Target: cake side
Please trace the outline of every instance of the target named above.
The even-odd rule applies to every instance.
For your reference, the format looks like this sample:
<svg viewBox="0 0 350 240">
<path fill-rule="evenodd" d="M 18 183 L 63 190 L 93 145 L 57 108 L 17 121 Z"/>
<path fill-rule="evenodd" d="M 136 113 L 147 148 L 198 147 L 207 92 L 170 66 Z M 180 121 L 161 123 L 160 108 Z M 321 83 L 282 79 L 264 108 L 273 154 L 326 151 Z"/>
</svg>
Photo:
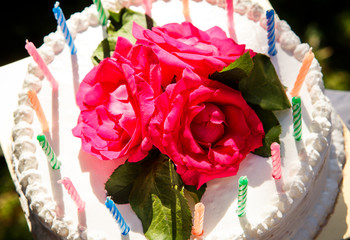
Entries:
<svg viewBox="0 0 350 240">
<path fill-rule="evenodd" d="M 52 138 L 59 136 L 60 140 L 58 146 L 53 145 L 54 149 L 59 149 L 59 156 L 62 160 L 63 164 L 75 169 L 81 169 L 82 173 L 74 177 L 74 171 L 66 170 L 62 167 L 61 175 L 69 175 L 81 191 L 82 198 L 89 199 L 92 194 L 91 204 L 93 211 L 106 212 L 100 217 L 110 220 L 108 224 L 101 224 L 97 217 L 95 221 L 91 221 L 93 214 L 86 213 L 85 219 L 76 212 L 76 208 L 68 196 L 56 189 L 54 183 L 58 176 L 53 176 L 49 174 L 47 163 L 41 161 L 46 158 L 40 151 L 40 146 L 33 139 L 40 131 L 40 127 L 24 94 L 20 95 L 19 101 L 20 105 L 15 115 L 14 142 L 14 161 L 16 172 L 26 196 L 29 200 L 31 209 L 36 212 L 46 225 L 61 236 L 70 239 L 84 237 L 86 232 L 77 225 L 85 225 L 92 237 L 95 233 L 110 231 L 107 235 L 121 235 L 116 228 L 112 218 L 108 214 L 103 205 L 105 194 L 103 185 L 113 170 L 120 163 L 116 162 L 109 163 L 103 167 L 96 160 L 80 150 L 80 141 L 71 137 L 69 131 L 75 123 L 60 123 L 66 119 L 77 119 L 78 109 L 65 115 L 63 108 L 70 108 L 75 99 L 76 83 L 77 79 L 81 79 L 92 67 L 85 59 L 90 60 L 91 52 L 102 38 L 102 29 L 99 27 L 89 28 L 90 35 L 78 34 L 76 40 L 79 49 L 83 49 L 86 44 L 92 48 L 83 52 L 83 56 L 78 49 L 78 57 L 67 64 L 61 64 L 71 58 L 66 46 L 62 53 L 56 46 L 62 44 L 62 38 L 47 40 L 43 47 L 47 62 L 51 62 L 56 54 L 62 60 L 54 61 L 52 65 L 52 71 L 63 79 L 59 94 L 59 98 L 51 93 L 49 84 L 45 81 L 40 81 L 41 76 L 34 64 L 30 65 L 29 73 L 25 80 L 23 90 L 34 89 L 39 92 L 41 88 L 46 90 L 39 93 L 39 97 L 43 102 L 54 103 L 56 97 L 60 102 L 59 124 L 57 124 L 57 114 L 51 111 L 51 104 L 44 104 L 45 113 L 51 117 L 52 129 Z M 310 127 L 304 129 L 303 136 L 308 136 L 305 140 L 307 145 L 299 162 L 299 154 L 296 147 L 288 156 L 292 161 L 285 160 L 286 164 L 282 170 L 285 177 L 285 187 L 279 190 L 286 192 L 283 201 L 276 201 L 276 194 L 272 194 L 263 205 L 270 206 L 268 212 L 259 212 L 259 216 L 248 234 L 242 232 L 241 224 L 234 224 L 226 219 L 234 218 L 240 223 L 234 213 L 236 204 L 235 197 L 237 177 L 215 180 L 208 185 L 208 191 L 202 200 L 206 203 L 215 205 L 206 215 L 215 217 L 215 207 L 221 205 L 213 200 L 211 195 L 215 195 L 224 189 L 223 184 L 227 183 L 228 192 L 222 201 L 231 199 L 232 205 L 221 208 L 221 216 L 216 216 L 221 222 L 230 222 L 230 226 L 211 223 L 211 218 L 206 217 L 205 234 L 208 239 L 223 238 L 258 236 L 268 236 L 281 219 L 287 219 L 291 216 L 281 209 L 301 203 L 303 198 L 313 186 L 307 183 L 319 177 L 326 181 L 328 158 L 326 154 L 329 148 L 333 149 L 330 159 L 342 159 L 341 150 L 330 144 L 331 118 L 331 110 L 329 102 L 323 95 L 322 76 L 318 63 L 314 62 L 313 66 L 308 75 L 306 82 L 310 93 L 304 88 L 301 95 L 305 97 L 305 110 L 310 116 L 304 119 L 305 125 Z M 279 71 L 282 83 L 290 87 L 294 80 L 304 54 L 308 50 L 308 46 L 299 42 L 291 42 L 290 38 L 282 37 L 287 34 L 292 35 L 285 22 L 281 23 L 279 52 L 285 53 L 284 57 L 289 59 L 289 53 L 294 52 L 295 58 L 292 59 L 293 73 L 283 73 L 283 66 L 277 65 L 285 60 L 276 58 L 272 60 Z M 247 40 L 247 45 L 259 52 L 267 53 L 267 46 L 261 36 L 265 34 L 264 29 L 264 20 L 261 13 L 261 9 L 255 6 L 253 13 L 248 11 L 247 16 L 253 17 L 260 14 L 260 20 L 255 22 L 252 18 L 248 25 L 252 24 L 252 31 L 259 30 L 254 39 L 250 36 L 245 38 L 238 34 L 238 41 Z M 276 193 L 276 186 L 274 180 L 270 179 L 271 162 L 269 160 L 263 164 L 264 173 L 256 178 L 257 189 L 259 185 L 258 181 L 263 179 L 266 186 L 256 191 L 248 189 L 251 193 L 261 197 L 261 190 Z M 121 212 L 131 226 L 132 231 L 130 235 L 130 239 L 144 239 L 140 222 L 133 214 L 129 206 L 121 205 Z M 259 168 L 252 161 L 257 159 L 250 154 L 242 165 L 239 174 L 249 173 L 251 176 L 255 173 L 254 168 Z M 85 13 L 76 24 L 83 31 L 89 15 L 93 20 L 91 25 L 96 25 L 96 10 L 91 6 L 92 10 Z M 290 132 L 291 120 L 288 112 L 277 113 L 286 134 Z M 161 16 L 157 17 L 157 9 L 164 11 L 163 4 L 169 4 L 160 1 L 154 4 L 154 18 L 165 19 Z M 175 21 L 182 22 L 181 4 L 170 8 L 178 10 Z M 246 21 L 246 16 L 241 16 L 242 10 L 239 14 L 234 14 L 237 19 L 237 25 L 244 29 L 239 23 Z M 341 147 L 341 139 L 339 135 L 339 127 L 332 119 L 333 128 Z M 223 8 L 216 8 L 209 6 L 209 11 L 216 10 L 218 15 L 225 16 Z M 57 206 L 63 207 L 65 214 L 69 213 L 73 216 L 59 216 Z M 239 227 L 232 233 L 223 232 L 224 236 L 215 234 L 223 229 L 233 229 Z M 208 16 L 201 11 L 193 12 L 193 20 L 197 19 L 196 14 Z M 226 19 L 222 17 L 217 20 L 226 28 Z M 74 153 L 64 150 L 72 148 L 73 144 L 78 150 Z M 50 179 L 51 184 L 42 183 L 39 179 Z M 323 204 L 324 200 L 316 207 L 327 205 L 329 209 L 333 203 Z M 260 209 L 259 205 L 252 201 L 249 205 Z M 247 218 L 257 213 L 257 211 L 247 212 Z M 72 69 L 72 72 L 59 74 L 64 69 Z M 308 236 L 316 232 L 318 227 L 314 226 Z M 326 186 L 334 185 L 334 181 L 328 180 Z M 320 215 L 321 222 L 326 213 L 322 214 L 316 213 Z M 329 172 L 334 172 L 334 162 Z M 222 216 L 227 209 L 230 214 Z M 311 227 L 315 220 L 309 220 Z M 198 21 L 205 24 L 205 19 Z M 290 138 L 285 141 L 293 142 Z M 74 161 L 75 157 L 81 161 Z M 257 45 L 254 40 L 259 40 Z M 255 198 L 251 196 L 250 201 Z M 93 38 L 96 42 L 92 43 Z"/>
</svg>

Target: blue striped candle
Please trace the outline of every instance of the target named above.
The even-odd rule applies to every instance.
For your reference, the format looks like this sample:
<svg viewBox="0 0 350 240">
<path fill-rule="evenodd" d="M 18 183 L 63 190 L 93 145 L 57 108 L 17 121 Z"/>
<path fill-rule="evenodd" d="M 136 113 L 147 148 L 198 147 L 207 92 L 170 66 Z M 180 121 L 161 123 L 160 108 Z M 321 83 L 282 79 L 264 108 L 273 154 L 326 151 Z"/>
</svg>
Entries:
<svg viewBox="0 0 350 240">
<path fill-rule="evenodd" d="M 122 235 L 126 235 L 129 233 L 130 229 L 130 228 L 126 223 L 117 207 L 113 201 L 110 197 L 107 197 L 105 203 L 105 205 L 109 210 L 113 216 L 115 218 L 121 229 Z"/>
<path fill-rule="evenodd" d="M 275 13 L 274 10 L 271 9 L 266 11 L 267 27 L 267 32 L 268 44 L 269 50 L 268 48 L 268 53 L 270 56 L 274 56 L 277 54 L 276 45 L 275 47 L 276 42 L 275 35 L 275 21 L 274 17 Z"/>
<path fill-rule="evenodd" d="M 73 55 L 76 54 L 77 50 L 74 44 L 73 38 L 72 37 L 67 26 L 65 18 L 61 8 L 59 6 L 59 2 L 56 2 L 53 9 L 52 10 L 59 26 L 60 26 L 65 38 L 65 39 L 71 50 L 71 54 Z"/>
</svg>

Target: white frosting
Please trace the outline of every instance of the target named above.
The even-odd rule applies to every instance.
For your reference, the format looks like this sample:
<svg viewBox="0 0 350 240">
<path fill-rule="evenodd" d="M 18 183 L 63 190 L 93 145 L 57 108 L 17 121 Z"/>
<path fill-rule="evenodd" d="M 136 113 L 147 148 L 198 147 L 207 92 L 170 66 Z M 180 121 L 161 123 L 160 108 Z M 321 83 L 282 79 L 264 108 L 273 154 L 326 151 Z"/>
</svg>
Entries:
<svg viewBox="0 0 350 240">
<path fill-rule="evenodd" d="M 17 176 L 31 209 L 52 231 L 62 238 L 67 239 L 123 239 L 117 224 L 104 205 L 105 196 L 104 183 L 119 163 L 111 161 L 102 162 L 80 150 L 81 146 L 80 139 L 72 137 L 71 130 L 75 125 L 79 114 L 79 108 L 74 104 L 77 85 L 92 67 L 90 56 L 103 37 L 101 26 L 97 26 L 98 18 L 96 7 L 92 6 L 80 13 L 76 13 L 67 21 L 78 50 L 78 56 L 72 57 L 60 30 L 45 37 L 44 45 L 39 49 L 46 62 L 51 62 L 49 67 L 59 84 L 59 96 L 51 92 L 51 86 L 43 76 L 36 64 L 30 63 L 23 87 L 23 91 L 19 96 L 19 105 L 14 114 L 13 143 L 13 160 Z M 241 239 L 248 238 L 271 239 L 311 239 L 317 232 L 332 208 L 338 191 L 338 183 L 341 178 L 341 169 L 345 159 L 342 126 L 324 93 L 320 64 L 315 59 L 306 78 L 306 86 L 300 90 L 303 103 L 303 140 L 296 143 L 292 135 L 293 130 L 291 110 L 275 112 L 282 126 L 281 143 L 282 165 L 282 179 L 276 181 L 271 176 L 272 160 L 249 154 L 242 163 L 237 176 L 210 181 L 202 200 L 206 207 L 203 239 Z M 277 20 L 276 29 L 279 41 L 277 45 L 278 55 L 271 59 L 283 84 L 290 89 L 293 85 L 303 57 L 309 48 L 308 44 L 300 44 L 300 40 L 285 21 Z M 248 0 L 239 0 L 235 6 L 235 20 L 238 42 L 243 43 L 257 52 L 267 53 L 266 22 L 262 8 Z M 44 154 L 35 138 L 40 131 L 40 124 L 34 115 L 25 93 L 29 88 L 37 91 L 50 125 L 52 146 L 62 162 L 62 167 L 57 172 L 51 169 Z M 226 14 L 224 9 L 211 5 L 204 1 L 199 3 L 190 1 L 191 17 L 195 25 L 204 30 L 216 25 L 226 30 Z M 153 4 L 152 16 L 159 26 L 169 22 L 183 22 L 181 2 L 176 1 L 164 2 L 159 0 Z M 64 176 L 69 176 L 86 204 L 85 213 L 78 213 L 73 201 L 56 181 Z M 238 218 L 236 214 L 238 178 L 243 175 L 248 176 L 249 180 L 246 218 Z M 131 229 L 129 239 L 144 240 L 141 223 L 128 205 L 117 206 Z M 132 5 L 134 10 L 143 11 L 140 0 L 126 1 L 104 0 L 105 7 L 116 10 L 120 5 Z M 58 100 L 59 112 L 51 109 Z M 224 1 L 215 1 L 218 5 L 223 6 Z"/>
</svg>

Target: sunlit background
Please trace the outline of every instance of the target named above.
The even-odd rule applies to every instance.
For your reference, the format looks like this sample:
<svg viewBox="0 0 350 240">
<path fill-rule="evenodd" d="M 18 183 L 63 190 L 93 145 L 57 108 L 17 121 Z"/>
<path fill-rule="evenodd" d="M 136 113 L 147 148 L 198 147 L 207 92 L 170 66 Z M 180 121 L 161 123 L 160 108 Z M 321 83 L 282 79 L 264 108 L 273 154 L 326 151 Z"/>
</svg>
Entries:
<svg viewBox="0 0 350 240">
<path fill-rule="evenodd" d="M 300 37 L 302 42 L 309 43 L 321 65 L 323 70 L 325 85 L 327 89 L 350 90 L 350 70 L 349 66 L 350 46 L 350 1 L 310 0 L 270 0 L 279 18 L 287 21 L 295 33 Z M 1 7 L 0 14 L 1 27 L 0 42 L 0 66 L 16 61 L 28 56 L 24 48 L 25 39 L 32 41 L 37 47 L 43 43 L 43 37 L 56 30 L 56 23 L 51 11 L 55 1 L 51 0 L 35 1 L 6 1 L 11 6 Z M 0 156 L 0 240 L 21 240 L 32 239 L 11 179 L 4 159 Z M 61 6 L 67 18 L 74 12 L 81 11 L 93 2 L 89 0 L 61 0 Z"/>
</svg>

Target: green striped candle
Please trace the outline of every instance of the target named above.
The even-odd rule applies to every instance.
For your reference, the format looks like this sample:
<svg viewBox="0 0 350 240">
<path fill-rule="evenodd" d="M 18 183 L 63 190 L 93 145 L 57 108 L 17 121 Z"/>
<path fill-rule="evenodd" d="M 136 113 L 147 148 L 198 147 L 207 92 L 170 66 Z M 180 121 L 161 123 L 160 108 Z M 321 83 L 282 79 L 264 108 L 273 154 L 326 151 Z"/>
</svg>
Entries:
<svg viewBox="0 0 350 240">
<path fill-rule="evenodd" d="M 292 98 L 292 103 L 293 119 L 293 123 L 294 131 L 293 135 L 296 141 L 300 141 L 302 136 L 302 127 L 301 108 L 301 100 L 299 96 L 296 96 Z"/>
<path fill-rule="evenodd" d="M 58 160 L 56 156 L 56 155 L 52 149 L 52 148 L 48 142 L 45 136 L 46 135 L 39 135 L 38 134 L 37 139 L 39 142 L 39 143 L 47 157 L 48 161 L 49 161 L 52 168 L 52 169 L 56 170 L 61 168 L 60 167 L 61 163 Z"/>
<path fill-rule="evenodd" d="M 99 16 L 99 22 L 102 24 L 100 25 L 106 26 L 107 22 L 107 16 L 105 11 L 102 5 L 101 0 L 93 0 L 93 1 L 96 6 Z"/>
<path fill-rule="evenodd" d="M 248 179 L 246 176 L 241 176 L 239 179 L 238 199 L 238 207 L 236 211 L 236 212 L 240 218 L 241 217 L 245 216 L 246 212 L 245 210 L 246 208 L 247 195 Z"/>
</svg>

